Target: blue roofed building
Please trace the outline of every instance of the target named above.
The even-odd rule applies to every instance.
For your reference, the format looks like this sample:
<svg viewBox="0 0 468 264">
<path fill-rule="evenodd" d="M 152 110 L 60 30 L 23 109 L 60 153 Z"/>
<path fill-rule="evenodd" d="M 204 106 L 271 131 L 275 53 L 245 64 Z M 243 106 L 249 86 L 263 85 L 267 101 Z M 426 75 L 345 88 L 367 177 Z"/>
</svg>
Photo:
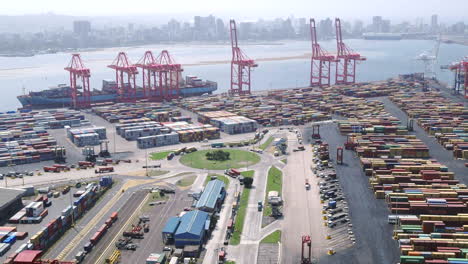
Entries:
<svg viewBox="0 0 468 264">
<path fill-rule="evenodd" d="M 208 182 L 201 195 L 197 202 L 195 207 L 200 210 L 207 212 L 214 212 L 219 209 L 221 205 L 224 200 L 226 194 L 224 181 L 217 180 L 212 180 Z"/>
<path fill-rule="evenodd" d="M 162 233 L 163 242 L 166 244 L 170 244 L 174 243 L 174 237 L 178 227 L 179 227 L 180 222 L 180 218 L 178 217 L 171 217 L 166 223 L 165 227 L 163 228 Z"/>
<path fill-rule="evenodd" d="M 203 211 L 197 210 L 189 211 L 179 218 L 180 222 L 175 233 L 174 238 L 174 243 L 176 247 L 180 248 L 188 245 L 192 245 L 201 246 L 204 240 L 206 232 L 208 231 L 206 227 L 209 226 L 209 214 Z"/>
</svg>

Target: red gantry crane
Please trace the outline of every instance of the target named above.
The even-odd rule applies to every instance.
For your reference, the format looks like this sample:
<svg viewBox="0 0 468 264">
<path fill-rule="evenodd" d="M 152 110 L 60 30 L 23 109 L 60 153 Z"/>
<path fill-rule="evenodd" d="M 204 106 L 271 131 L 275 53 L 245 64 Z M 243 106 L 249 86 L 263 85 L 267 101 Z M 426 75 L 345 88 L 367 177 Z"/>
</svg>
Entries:
<svg viewBox="0 0 468 264">
<path fill-rule="evenodd" d="M 312 17 L 310 20 L 310 30 L 312 46 L 311 66 L 310 81 L 310 87 L 326 87 L 330 85 L 330 68 L 331 62 L 336 62 L 335 57 L 327 52 L 326 50 L 322 49 L 320 45 L 317 40 L 316 27 L 315 21 Z"/>
<path fill-rule="evenodd" d="M 177 64 L 173 58 L 172 58 L 167 50 L 163 50 L 159 55 L 156 60 L 156 64 L 159 65 L 157 71 L 159 81 L 158 85 L 160 93 L 159 96 L 167 100 L 171 100 L 180 96 L 180 77 L 183 70 L 180 64 Z"/>
<path fill-rule="evenodd" d="M 149 99 L 156 97 L 157 79 L 158 74 L 156 72 L 160 67 L 156 62 L 155 58 L 151 51 L 146 51 L 143 57 L 139 60 L 135 66 L 141 68 L 143 84 L 142 83 L 143 90 L 143 94 L 144 98 Z"/>
<path fill-rule="evenodd" d="M 357 61 L 363 61 L 367 59 L 346 46 L 342 39 L 341 22 L 339 18 L 336 18 L 335 21 L 336 37 L 337 45 L 337 56 L 335 84 L 351 84 L 355 83 L 356 77 L 355 73 Z"/>
<path fill-rule="evenodd" d="M 235 20 L 230 20 L 230 34 L 232 51 L 231 72 L 231 84 L 229 92 L 230 95 L 247 95 L 251 93 L 251 68 L 259 66 L 252 59 L 248 58 L 238 46 L 237 31 L 236 24 Z"/>
<path fill-rule="evenodd" d="M 80 108 L 89 107 L 91 104 L 91 95 L 89 82 L 90 74 L 90 69 L 86 68 L 83 63 L 79 54 L 73 54 L 70 62 L 68 66 L 64 69 L 70 72 L 70 84 L 71 90 L 72 108 Z M 80 97 L 78 93 L 77 80 L 77 79 L 81 78 L 82 88 L 82 92 Z"/>
<path fill-rule="evenodd" d="M 108 65 L 108 67 L 116 71 L 116 80 L 118 95 L 118 100 L 121 102 L 136 102 L 136 76 L 138 73 L 137 67 L 131 63 L 127 56 L 125 52 L 120 52 L 116 58 L 111 65 Z"/>
</svg>

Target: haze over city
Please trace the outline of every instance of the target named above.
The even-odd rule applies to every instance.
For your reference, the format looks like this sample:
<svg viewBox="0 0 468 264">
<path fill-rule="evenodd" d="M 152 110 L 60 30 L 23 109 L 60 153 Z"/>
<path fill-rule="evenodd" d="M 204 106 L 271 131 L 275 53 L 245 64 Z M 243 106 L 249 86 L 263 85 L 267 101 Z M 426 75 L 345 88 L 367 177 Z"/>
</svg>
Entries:
<svg viewBox="0 0 468 264">
<path fill-rule="evenodd" d="M 374 15 L 380 15 L 394 18 L 409 19 L 429 14 L 436 13 L 448 19 L 466 18 L 466 11 L 468 7 L 468 2 L 463 0 L 450 0 L 446 1 L 436 0 L 395 0 L 391 1 L 385 0 L 358 0 L 354 1 L 336 0 L 321 1 L 315 0 L 294 0 L 290 1 L 276 0 L 257 0 L 253 1 L 245 0 L 230 1 L 204 0 L 193 1 L 189 0 L 155 1 L 145 0 L 123 1 L 101 0 L 97 1 L 87 0 L 76 2 L 57 0 L 44 0 L 40 1 L 27 0 L 23 1 L 3 1 L 0 15 L 18 15 L 47 13 L 52 12 L 56 14 L 79 16 L 89 16 L 104 15 L 109 16 L 153 14 L 165 16 L 170 15 L 199 14 L 203 15 L 212 13 L 221 16 L 234 16 L 240 18 L 268 18 L 292 15 L 297 16 L 308 16 L 313 15 L 317 17 L 338 16 L 345 18 L 357 18 L 370 17 Z"/>
</svg>

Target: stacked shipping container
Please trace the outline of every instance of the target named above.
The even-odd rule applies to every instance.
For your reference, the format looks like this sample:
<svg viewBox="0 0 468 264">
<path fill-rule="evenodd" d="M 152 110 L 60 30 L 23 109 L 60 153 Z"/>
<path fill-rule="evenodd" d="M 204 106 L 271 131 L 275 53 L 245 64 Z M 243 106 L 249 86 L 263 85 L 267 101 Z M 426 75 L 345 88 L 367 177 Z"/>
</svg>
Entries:
<svg viewBox="0 0 468 264">
<path fill-rule="evenodd" d="M 171 105 L 160 103 L 120 103 L 109 106 L 97 107 L 93 107 L 93 112 L 100 116 L 106 120 L 112 123 L 122 122 L 120 121 L 127 120 L 144 118 L 148 118 L 148 121 L 166 122 L 170 120 L 171 117 L 179 116 L 181 115 L 180 111 L 174 109 Z"/>
<path fill-rule="evenodd" d="M 77 147 L 92 146 L 99 145 L 100 141 L 105 139 L 107 138 L 106 133 L 106 128 L 102 127 L 91 127 L 93 128 L 89 128 L 75 129 L 67 128 L 67 135 L 71 142 L 72 141 Z"/>
<path fill-rule="evenodd" d="M 419 92 L 408 90 L 395 93 L 389 98 L 394 102 L 412 118 L 417 119 L 418 123 L 428 134 L 436 137 L 439 143 L 449 150 L 453 150 L 454 157 L 459 158 L 468 159 L 468 109 L 462 105 L 464 104 L 454 103 L 442 96 L 440 92 L 431 91 L 429 92 Z"/>
</svg>

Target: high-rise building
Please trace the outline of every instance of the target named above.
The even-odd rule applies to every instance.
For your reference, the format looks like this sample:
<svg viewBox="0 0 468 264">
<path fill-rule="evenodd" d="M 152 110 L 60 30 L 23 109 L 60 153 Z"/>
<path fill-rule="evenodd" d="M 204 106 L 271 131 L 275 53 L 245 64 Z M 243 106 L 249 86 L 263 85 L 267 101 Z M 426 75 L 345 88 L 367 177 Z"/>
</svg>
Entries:
<svg viewBox="0 0 468 264">
<path fill-rule="evenodd" d="M 385 33 L 389 33 L 391 29 L 391 24 L 390 20 L 386 19 L 387 20 L 382 20 L 380 31 L 381 32 Z"/>
<path fill-rule="evenodd" d="M 382 16 L 373 16 L 372 22 L 373 20 L 372 27 L 372 31 L 376 33 L 381 32 L 382 32 Z"/>
<path fill-rule="evenodd" d="M 432 33 L 436 33 L 437 32 L 439 28 L 438 21 L 438 16 L 437 14 L 433 14 L 431 17 L 431 31 Z"/>
<path fill-rule="evenodd" d="M 84 36 L 88 35 L 91 31 L 91 25 L 90 21 L 82 20 L 78 20 L 73 22 L 73 30 L 74 34 Z"/>
<path fill-rule="evenodd" d="M 335 35 L 334 30 L 333 21 L 329 18 L 320 21 L 318 25 L 317 30 L 319 34 L 318 38 L 324 39 L 328 39 L 333 37 Z"/>
<path fill-rule="evenodd" d="M 216 34 L 218 39 L 224 39 L 226 35 L 226 31 L 224 23 L 222 19 L 218 18 L 216 21 Z"/>
<path fill-rule="evenodd" d="M 361 36 L 363 32 L 364 26 L 364 24 L 362 20 L 356 20 L 354 24 L 353 31 L 352 29 L 352 34 L 355 36 Z"/>
</svg>

